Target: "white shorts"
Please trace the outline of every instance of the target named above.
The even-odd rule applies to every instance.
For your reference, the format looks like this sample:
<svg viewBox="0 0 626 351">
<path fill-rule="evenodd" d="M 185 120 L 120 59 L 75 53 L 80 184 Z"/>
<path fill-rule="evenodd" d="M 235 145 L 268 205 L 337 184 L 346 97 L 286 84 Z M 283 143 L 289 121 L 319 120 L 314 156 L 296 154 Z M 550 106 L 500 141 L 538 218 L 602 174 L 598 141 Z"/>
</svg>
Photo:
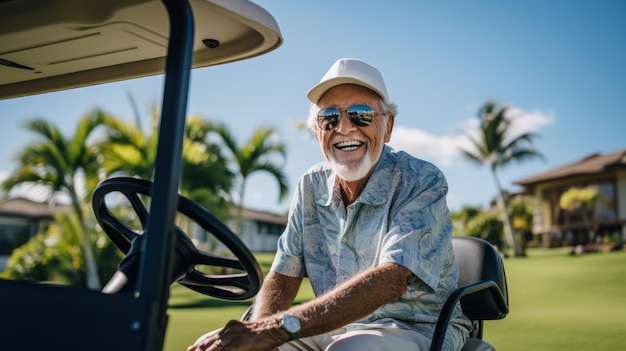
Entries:
<svg viewBox="0 0 626 351">
<path fill-rule="evenodd" d="M 277 348 L 281 351 L 381 351 L 387 350 L 392 351 L 406 350 L 417 351 L 428 351 L 431 342 L 429 338 L 415 331 L 411 330 L 395 328 L 385 328 L 363 329 L 347 331 L 344 327 L 334 331 L 310 337 L 303 338 L 286 343 Z"/>
</svg>

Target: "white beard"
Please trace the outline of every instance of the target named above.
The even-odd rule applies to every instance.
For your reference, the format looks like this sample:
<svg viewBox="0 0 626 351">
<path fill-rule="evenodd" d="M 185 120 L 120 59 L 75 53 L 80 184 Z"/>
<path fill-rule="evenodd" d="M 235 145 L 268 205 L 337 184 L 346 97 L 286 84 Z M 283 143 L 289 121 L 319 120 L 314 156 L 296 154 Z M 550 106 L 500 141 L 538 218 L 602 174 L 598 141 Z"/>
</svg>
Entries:
<svg viewBox="0 0 626 351">
<path fill-rule="evenodd" d="M 327 160 L 330 166 L 334 173 L 342 179 L 349 182 L 356 181 L 362 179 L 368 175 L 372 168 L 379 160 L 382 153 L 382 148 L 375 154 L 377 155 L 373 157 L 369 155 L 365 157 L 360 161 L 356 167 L 351 167 L 340 164 L 335 161 L 334 158 L 328 158 Z"/>
</svg>

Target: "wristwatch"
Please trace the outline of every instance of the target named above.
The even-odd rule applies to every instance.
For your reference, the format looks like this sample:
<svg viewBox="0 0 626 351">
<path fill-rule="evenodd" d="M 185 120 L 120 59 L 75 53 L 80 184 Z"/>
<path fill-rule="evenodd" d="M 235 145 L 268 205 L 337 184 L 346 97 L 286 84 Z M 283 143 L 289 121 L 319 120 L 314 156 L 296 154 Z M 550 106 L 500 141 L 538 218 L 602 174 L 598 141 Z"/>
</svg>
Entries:
<svg viewBox="0 0 626 351">
<path fill-rule="evenodd" d="M 300 337 L 300 333 L 301 325 L 300 320 L 296 317 L 292 315 L 288 314 L 283 314 L 281 324 L 281 328 L 289 333 L 292 341 Z"/>
</svg>

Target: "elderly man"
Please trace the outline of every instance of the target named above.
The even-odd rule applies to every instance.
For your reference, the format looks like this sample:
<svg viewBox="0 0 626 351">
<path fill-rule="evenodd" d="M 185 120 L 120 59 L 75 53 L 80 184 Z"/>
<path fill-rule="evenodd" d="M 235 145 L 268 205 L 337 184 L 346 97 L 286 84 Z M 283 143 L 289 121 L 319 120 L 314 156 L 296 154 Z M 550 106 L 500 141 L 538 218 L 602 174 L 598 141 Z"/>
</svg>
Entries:
<svg viewBox="0 0 626 351">
<path fill-rule="evenodd" d="M 443 174 L 431 164 L 385 146 L 390 139 L 398 108 L 390 101 L 382 76 L 376 68 L 358 59 L 339 59 L 307 96 L 313 102 L 309 122 L 327 162 L 313 167 L 301 177 L 292 202 L 287 228 L 280 238 L 274 262 L 254 304 L 252 318 L 248 321 L 231 321 L 222 330 L 204 335 L 189 350 L 321 350 L 334 351 L 357 350 L 428 350 L 438 314 L 445 300 L 457 285 L 457 273 L 451 243 L 451 221 L 446 203 L 447 185 Z M 444 341 L 446 350 L 460 350 L 472 327 L 458 306 Z M 304 276 L 309 277 L 316 299 L 291 308 Z"/>
</svg>

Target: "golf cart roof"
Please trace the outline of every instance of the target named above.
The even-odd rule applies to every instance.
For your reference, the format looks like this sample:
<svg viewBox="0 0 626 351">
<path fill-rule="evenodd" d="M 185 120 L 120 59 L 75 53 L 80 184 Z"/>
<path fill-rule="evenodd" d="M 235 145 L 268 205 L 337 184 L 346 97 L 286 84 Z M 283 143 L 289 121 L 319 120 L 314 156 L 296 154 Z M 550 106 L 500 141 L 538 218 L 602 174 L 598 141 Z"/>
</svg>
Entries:
<svg viewBox="0 0 626 351">
<path fill-rule="evenodd" d="M 170 24 L 167 12 L 162 2 L 158 0 L 112 0 L 84 2 L 80 0 L 10 0 L 0 2 L 0 99 L 41 93 L 163 73 L 168 44 Z M 263 54 L 276 48 L 283 42 L 275 19 L 261 7 L 246 1 L 218 0 L 190 0 L 195 24 L 192 67 L 201 67 L 235 61 Z"/>
</svg>

